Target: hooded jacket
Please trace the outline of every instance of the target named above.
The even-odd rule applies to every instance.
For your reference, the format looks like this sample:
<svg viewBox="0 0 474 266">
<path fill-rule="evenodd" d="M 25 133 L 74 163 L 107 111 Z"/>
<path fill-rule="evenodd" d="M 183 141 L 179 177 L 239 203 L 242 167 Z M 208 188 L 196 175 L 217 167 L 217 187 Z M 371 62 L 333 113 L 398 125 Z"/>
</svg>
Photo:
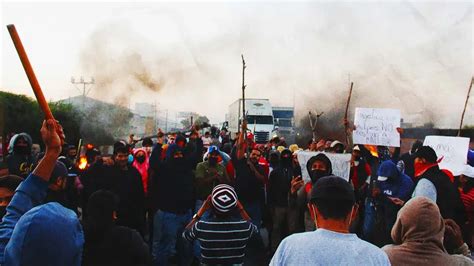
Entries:
<svg viewBox="0 0 474 266">
<path fill-rule="evenodd" d="M 165 161 L 161 161 L 155 160 L 153 168 L 155 169 L 152 181 L 153 197 L 153 203 L 157 205 L 153 207 L 164 211 L 178 214 L 182 214 L 191 209 L 194 205 L 193 166 L 196 159 L 194 155 L 201 157 L 201 154 L 190 154 L 184 149 L 175 144 L 173 144 L 168 147 Z M 182 152 L 184 157 L 181 159 L 175 159 L 174 156 L 177 152 Z M 162 147 L 156 146 L 159 150 Z M 161 153 L 158 150 L 156 152 Z"/>
<path fill-rule="evenodd" d="M 414 185 L 410 177 L 399 171 L 397 167 L 394 162 L 390 161 L 384 161 L 380 166 L 377 173 L 378 176 L 381 176 L 389 178 L 385 181 L 378 181 L 379 187 L 384 195 L 389 197 L 393 197 L 401 199 L 405 201 L 409 199 L 414 188 Z"/>
<path fill-rule="evenodd" d="M 294 176 L 295 172 L 292 165 L 292 154 L 290 150 L 286 149 L 281 152 L 279 161 L 279 165 L 270 173 L 269 182 L 269 189 L 268 194 L 269 200 L 269 204 L 274 206 L 283 207 L 288 207 L 288 194 L 290 191 L 291 185 L 291 181 Z M 282 156 L 288 155 L 287 160 Z"/>
<path fill-rule="evenodd" d="M 33 168 L 35 161 L 31 154 L 32 144 L 32 140 L 30 136 L 26 133 L 20 133 L 13 136 L 10 141 L 8 150 L 9 154 L 6 159 L 8 167 L 9 174 L 17 175 L 26 178 Z M 20 137 L 26 140 L 27 144 L 26 150 L 22 153 L 15 149 L 15 146 Z"/>
<path fill-rule="evenodd" d="M 146 196 L 148 192 L 149 174 L 149 157 L 147 152 L 145 148 L 141 148 L 134 150 L 133 154 L 135 158 L 139 152 L 143 152 L 145 155 L 145 160 L 142 164 L 136 160 L 132 163 L 132 166 L 136 168 L 140 174 L 143 186 L 144 193 Z"/>
<path fill-rule="evenodd" d="M 458 255 L 449 255 L 446 251 L 443 245 L 443 241 L 445 228 L 444 221 L 436 204 L 426 197 L 419 197 L 411 198 L 399 212 L 395 225 L 390 233 L 395 244 L 382 247 L 387 254 L 392 265 L 444 265 L 472 265 L 472 261 L 466 257 Z"/>
<path fill-rule="evenodd" d="M 34 175 L 30 175 L 26 180 L 21 183 L 7 208 L 7 212 L 0 225 L 0 265 L 81 265 L 82 248 L 84 241 L 83 231 L 75 213 L 57 203 L 53 202 L 44 205 L 40 205 L 44 200 L 49 183 Z"/>
</svg>

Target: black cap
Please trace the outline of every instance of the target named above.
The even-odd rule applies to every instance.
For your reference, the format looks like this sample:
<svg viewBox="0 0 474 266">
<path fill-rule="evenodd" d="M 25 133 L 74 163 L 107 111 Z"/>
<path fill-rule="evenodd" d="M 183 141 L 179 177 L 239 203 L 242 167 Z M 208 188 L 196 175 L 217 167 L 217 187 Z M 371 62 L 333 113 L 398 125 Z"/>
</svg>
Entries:
<svg viewBox="0 0 474 266">
<path fill-rule="evenodd" d="M 340 177 L 332 175 L 332 176 L 323 177 L 318 180 L 313 187 L 311 193 L 311 200 L 316 200 L 320 199 L 327 200 L 345 200 L 350 201 L 355 203 L 355 195 L 353 187 L 344 179 Z"/>
<path fill-rule="evenodd" d="M 422 158 L 431 163 L 435 163 L 437 161 L 437 157 L 436 153 L 433 148 L 432 148 L 428 146 L 422 146 L 417 150 L 415 154 L 415 158 Z"/>
</svg>

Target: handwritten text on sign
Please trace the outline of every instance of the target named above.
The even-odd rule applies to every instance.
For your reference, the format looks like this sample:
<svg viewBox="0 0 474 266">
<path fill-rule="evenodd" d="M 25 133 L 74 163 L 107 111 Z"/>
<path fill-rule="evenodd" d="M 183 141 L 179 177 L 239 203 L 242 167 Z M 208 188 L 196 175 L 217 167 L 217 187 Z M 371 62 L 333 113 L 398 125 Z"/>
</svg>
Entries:
<svg viewBox="0 0 474 266">
<path fill-rule="evenodd" d="M 426 136 L 425 140 L 423 145 L 432 147 L 435 151 L 439 160 L 442 156 L 443 158 L 439 165 L 441 169 L 447 169 L 451 171 L 455 176 L 460 175 L 463 168 L 466 163 L 469 144 L 470 139 L 462 137 L 433 136 Z"/>
<path fill-rule="evenodd" d="M 348 181 L 349 181 L 350 169 L 351 154 L 341 154 L 323 153 L 328 157 L 331 162 L 332 166 L 333 174 L 334 175 L 341 177 Z M 314 152 L 302 151 L 298 153 L 298 160 L 302 171 L 303 179 L 307 182 L 311 181 L 310 180 L 309 174 L 306 167 L 307 161 L 312 157 L 322 152 Z"/>
<path fill-rule="evenodd" d="M 400 147 L 400 136 L 397 130 L 400 126 L 400 121 L 401 117 L 400 110 L 392 109 L 361 108 L 360 108 L 355 108 L 355 115 L 354 124 L 356 128 L 353 132 L 353 140 L 354 144 L 364 144 L 385 146 L 396 147 Z"/>
</svg>

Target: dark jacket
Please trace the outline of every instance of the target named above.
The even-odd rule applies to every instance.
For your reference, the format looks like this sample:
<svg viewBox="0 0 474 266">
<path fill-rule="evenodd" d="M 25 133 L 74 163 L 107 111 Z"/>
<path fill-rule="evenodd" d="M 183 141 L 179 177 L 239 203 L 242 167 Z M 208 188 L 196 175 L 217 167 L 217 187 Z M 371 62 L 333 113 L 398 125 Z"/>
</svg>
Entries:
<svg viewBox="0 0 474 266">
<path fill-rule="evenodd" d="M 423 173 L 418 180 L 425 178 L 433 183 L 436 189 L 437 195 L 437 204 L 440 210 L 441 214 L 444 219 L 453 219 L 457 224 L 461 226 L 465 224 L 467 218 L 465 212 L 464 207 L 460 195 L 459 191 L 456 187 L 450 180 L 448 176 L 436 165 L 430 168 Z"/>
<path fill-rule="evenodd" d="M 233 165 L 235 169 L 236 174 L 235 185 L 235 189 L 237 193 L 239 200 L 244 203 L 264 202 L 264 186 L 263 182 L 258 179 L 250 168 L 247 163 L 247 158 L 237 159 L 236 150 L 234 147 L 231 157 Z M 265 172 L 263 168 L 259 163 L 255 167 L 259 173 L 264 175 Z"/>
<path fill-rule="evenodd" d="M 100 164 L 95 164 L 83 175 L 82 179 L 84 187 L 84 195 L 86 199 L 93 193 L 101 189 L 108 190 L 116 194 L 119 198 L 119 202 L 117 215 L 118 215 L 117 225 L 123 225 L 137 230 L 142 233 L 144 232 L 145 218 L 144 213 L 145 205 L 145 201 L 142 182 L 140 173 L 133 167 L 129 166 L 127 170 L 122 170 L 115 166 L 107 166 Z"/>
<path fill-rule="evenodd" d="M 197 161 L 197 157 L 201 157 L 202 151 L 202 141 L 196 140 L 195 144 L 188 144 L 185 149 L 181 149 L 175 143 L 168 147 L 166 159 L 164 161 L 160 160 L 159 156 L 154 156 L 162 153 L 162 145 L 155 146 L 152 155 L 153 158 L 150 162 L 150 167 L 153 171 L 151 188 L 153 207 L 160 210 L 179 214 L 185 212 L 194 206 L 194 188 L 193 181 L 194 177 L 193 170 Z M 178 151 L 182 152 L 184 156 L 181 160 L 174 159 L 173 156 Z"/>
<path fill-rule="evenodd" d="M 86 225 L 85 228 L 85 243 L 83 253 L 83 265 L 150 265 L 151 259 L 148 247 L 138 232 L 129 228 L 121 226 L 114 226 L 105 232 L 103 236 L 98 237 L 94 231 L 94 236 L 90 236 Z"/>
<path fill-rule="evenodd" d="M 382 194 L 388 197 L 400 198 L 401 200 L 406 201 L 410 198 L 414 188 L 414 185 L 410 177 L 404 174 L 405 173 L 400 173 L 396 165 L 391 161 L 386 161 L 381 164 L 377 173 L 378 176 L 388 177 L 388 180 L 384 181 L 378 181 L 378 186 L 381 190 Z"/>
<path fill-rule="evenodd" d="M 291 151 L 287 150 L 283 150 L 280 156 L 280 162 L 279 166 L 274 169 L 271 173 L 269 179 L 269 192 L 268 190 L 269 204 L 272 206 L 284 207 L 288 207 L 288 194 L 290 190 L 291 186 L 291 179 L 295 176 L 295 172 L 292 166 L 291 159 Z M 287 161 L 282 157 L 286 154 L 290 156 Z"/>
</svg>

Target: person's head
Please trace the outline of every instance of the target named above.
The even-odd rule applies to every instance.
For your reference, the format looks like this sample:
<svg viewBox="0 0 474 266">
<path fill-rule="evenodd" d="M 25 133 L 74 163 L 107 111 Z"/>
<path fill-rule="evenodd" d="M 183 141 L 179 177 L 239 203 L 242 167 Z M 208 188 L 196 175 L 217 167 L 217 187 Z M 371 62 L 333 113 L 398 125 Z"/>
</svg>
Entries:
<svg viewBox="0 0 474 266">
<path fill-rule="evenodd" d="M 141 149 L 137 150 L 134 154 L 134 160 L 141 164 L 142 164 L 146 162 L 147 154 L 145 149 Z"/>
<path fill-rule="evenodd" d="M 257 164 L 258 164 L 260 158 L 262 154 L 262 153 L 259 149 L 255 148 L 254 147 L 251 151 L 249 158 L 249 159 L 252 163 L 256 165 Z"/>
<path fill-rule="evenodd" d="M 177 168 L 178 169 L 182 169 L 182 163 L 184 159 L 184 156 L 183 149 L 176 144 L 171 144 L 173 145 L 169 145 L 166 152 L 166 159 L 172 166 Z"/>
<path fill-rule="evenodd" d="M 331 175 L 332 173 L 332 164 L 328 157 L 324 154 L 320 153 L 315 156 L 311 157 L 308 161 L 306 165 L 307 170 L 312 182 L 314 183 L 315 182 L 322 177 Z"/>
<path fill-rule="evenodd" d="M 431 147 L 427 146 L 423 146 L 419 148 L 418 149 L 415 154 L 414 165 L 415 177 L 419 177 L 420 176 L 429 168 L 437 163 L 437 157 L 436 153 Z"/>
<path fill-rule="evenodd" d="M 360 145 L 355 145 L 352 151 L 352 155 L 354 158 L 354 160 L 358 161 L 361 157 L 361 150 L 359 146 Z"/>
<path fill-rule="evenodd" d="M 118 202 L 118 197 L 113 193 L 109 191 L 105 190 L 98 190 L 91 195 L 88 200 L 87 207 L 86 227 L 86 233 L 88 237 L 90 235 L 88 231 L 90 230 L 97 234 L 103 233 L 103 230 L 110 227 L 114 225 L 116 218 L 117 220 Z"/>
<path fill-rule="evenodd" d="M 62 162 L 58 161 L 57 161 L 50 178 L 49 183 L 49 187 L 48 185 L 49 190 L 57 192 L 65 190 L 67 182 L 68 172 L 67 167 Z"/>
<path fill-rule="evenodd" d="M 2 219 L 6 212 L 6 208 L 10 202 L 14 194 L 16 189 L 23 180 L 24 179 L 20 177 L 15 175 L 8 175 L 0 177 L 0 220 Z"/>
<path fill-rule="evenodd" d="M 332 142 L 330 147 L 332 152 L 337 153 L 344 153 L 344 144 L 339 141 L 336 140 Z"/>
<path fill-rule="evenodd" d="M 417 140 L 413 142 L 411 147 L 410 152 L 412 154 L 416 153 L 419 148 L 423 146 L 423 143 L 419 140 Z"/>
<path fill-rule="evenodd" d="M 237 194 L 232 186 L 225 184 L 220 184 L 215 187 L 212 191 L 211 198 L 211 204 L 213 208 L 215 214 L 222 216 L 230 214 L 234 210 L 237 205 L 238 198 Z"/>
<path fill-rule="evenodd" d="M 88 164 L 94 164 L 97 160 L 101 154 L 100 151 L 96 148 L 91 147 L 93 148 L 88 149 L 90 148 L 87 149 L 85 154 Z"/>
<path fill-rule="evenodd" d="M 176 135 L 174 134 L 169 134 L 167 138 L 167 143 L 170 144 L 170 145 L 175 143 Z"/>
<path fill-rule="evenodd" d="M 405 204 L 398 213 L 396 221 L 392 228 L 391 235 L 395 245 L 399 245 L 409 241 L 414 242 L 426 243 L 428 248 L 435 246 L 439 249 L 444 250 L 443 243 L 444 232 L 445 228 L 444 221 L 441 215 L 437 204 L 427 197 L 417 196 L 406 202 Z"/>
<path fill-rule="evenodd" d="M 463 169 L 459 178 L 460 183 L 462 186 L 463 191 L 464 193 L 468 193 L 470 190 L 474 188 L 474 167 L 473 167 L 469 165 L 465 165 Z"/>
<path fill-rule="evenodd" d="M 398 170 L 397 166 L 393 161 L 389 160 L 388 160 L 381 163 L 377 172 L 378 178 L 377 180 L 381 182 L 386 182 L 384 181 L 392 182 L 398 180 L 399 180 L 400 174 Z"/>
<path fill-rule="evenodd" d="M 220 152 L 217 146 L 216 146 L 213 145 L 208 148 L 208 161 L 210 166 L 216 166 L 219 161 L 220 156 Z"/>
<path fill-rule="evenodd" d="M 26 133 L 21 133 L 13 136 L 10 142 L 10 146 L 12 147 L 12 151 L 15 153 L 23 155 L 29 155 L 31 152 L 32 140 L 30 136 Z"/>
<path fill-rule="evenodd" d="M 56 202 L 50 202 L 31 209 L 20 217 L 5 249 L 5 265 L 80 265 L 81 261 L 84 242 L 84 236 L 81 224 L 75 213 Z"/>
<path fill-rule="evenodd" d="M 210 137 L 210 132 L 205 132 L 205 136 L 206 138 Z"/>
<path fill-rule="evenodd" d="M 333 224 L 344 224 L 344 229 L 348 230 L 351 223 L 356 218 L 358 207 L 355 202 L 355 193 L 353 188 L 347 181 L 340 177 L 334 176 L 327 176 L 319 179 L 314 185 L 311 191 L 310 203 L 308 205 L 309 210 L 312 218 L 318 228 L 324 228 Z"/>
<path fill-rule="evenodd" d="M 70 145 L 68 148 L 67 153 L 67 157 L 71 159 L 75 159 L 75 158 L 77 155 L 77 150 L 75 146 L 74 145 Z"/>
<path fill-rule="evenodd" d="M 148 154 L 149 155 L 151 154 L 153 145 L 153 142 L 151 138 L 144 138 L 142 142 L 142 146 L 146 151 Z"/>
<path fill-rule="evenodd" d="M 119 141 L 114 144 L 113 157 L 115 164 L 120 168 L 126 168 L 128 164 L 129 154 L 129 148 L 127 144 L 123 141 Z"/>
<path fill-rule="evenodd" d="M 288 149 L 286 149 L 282 151 L 280 155 L 280 165 L 283 167 L 290 167 L 292 164 L 292 152 Z"/>
<path fill-rule="evenodd" d="M 181 148 L 184 148 L 185 147 L 187 142 L 185 137 L 184 136 L 180 134 L 180 135 L 177 136 L 175 141 L 176 145 L 177 145 Z"/>
</svg>

